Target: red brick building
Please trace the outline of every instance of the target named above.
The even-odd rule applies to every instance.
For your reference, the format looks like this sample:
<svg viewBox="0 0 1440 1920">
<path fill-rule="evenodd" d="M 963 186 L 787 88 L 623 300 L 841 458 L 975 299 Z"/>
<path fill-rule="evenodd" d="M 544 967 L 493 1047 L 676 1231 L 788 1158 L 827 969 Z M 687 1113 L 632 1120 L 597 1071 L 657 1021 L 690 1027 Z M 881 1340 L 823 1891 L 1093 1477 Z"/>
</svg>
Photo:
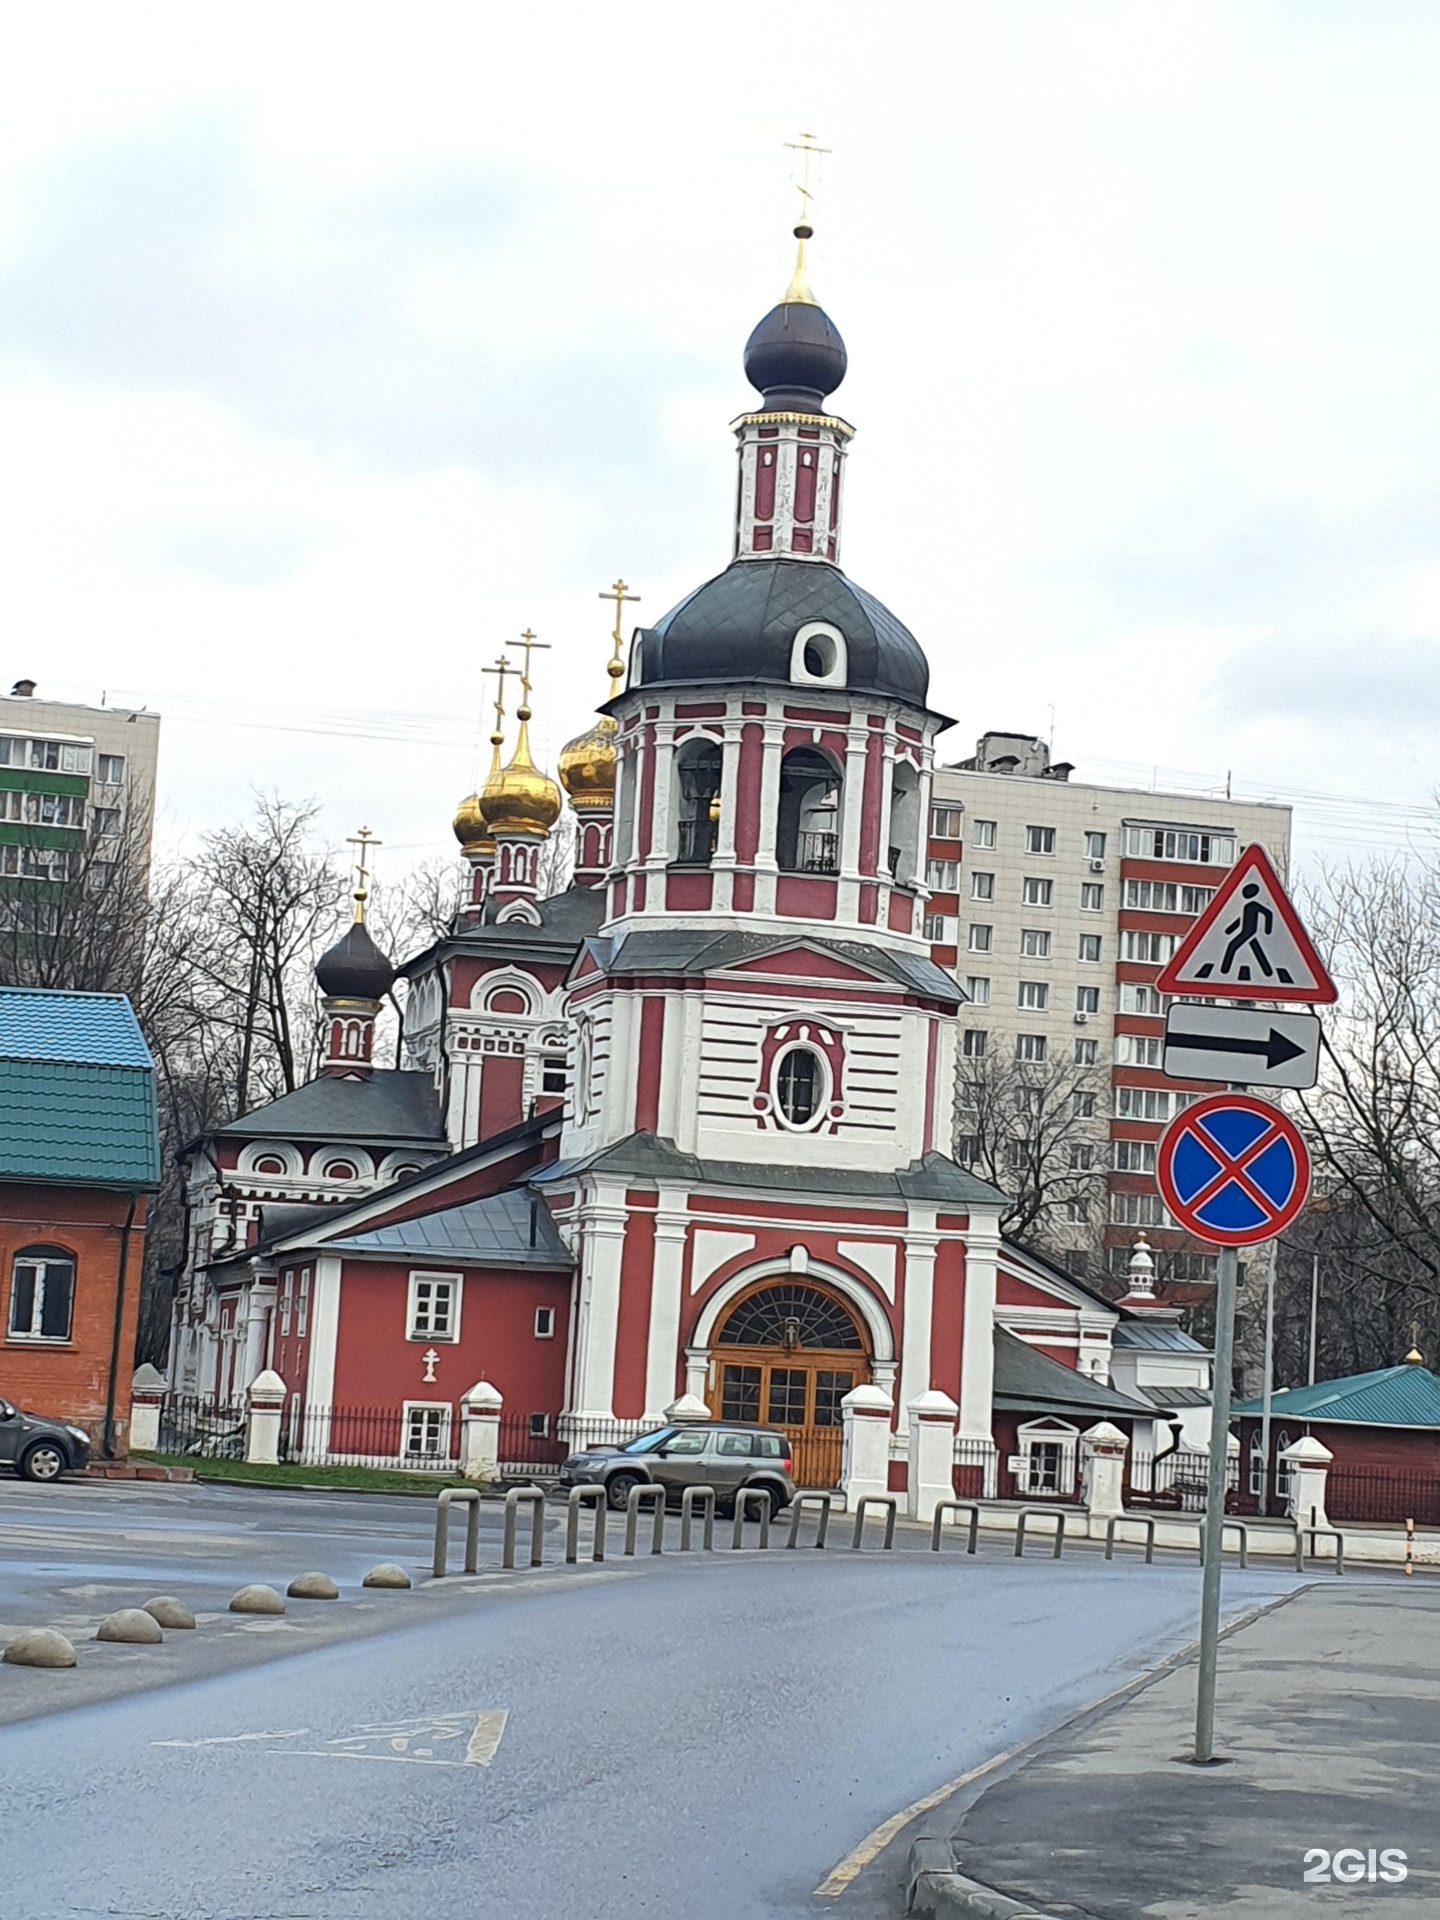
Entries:
<svg viewBox="0 0 1440 1920">
<path fill-rule="evenodd" d="M 125 1452 L 147 1203 L 159 1180 L 153 1065 L 131 1007 L 123 996 L 0 988 L 0 1295 L 3 1299 L 3 1349 L 0 1353 L 0 1394 L 29 1410 L 85 1426 L 101 1454 Z"/>
</svg>

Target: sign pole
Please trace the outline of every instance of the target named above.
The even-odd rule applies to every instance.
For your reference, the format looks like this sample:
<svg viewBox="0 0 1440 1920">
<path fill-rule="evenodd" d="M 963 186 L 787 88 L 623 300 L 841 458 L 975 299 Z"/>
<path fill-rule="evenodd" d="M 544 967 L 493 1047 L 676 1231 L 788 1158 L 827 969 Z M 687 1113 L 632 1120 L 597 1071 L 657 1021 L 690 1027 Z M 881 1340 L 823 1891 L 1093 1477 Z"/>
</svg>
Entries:
<svg viewBox="0 0 1440 1920">
<path fill-rule="evenodd" d="M 1238 1258 L 1234 1247 L 1223 1247 L 1218 1253 L 1213 1372 L 1213 1405 L 1207 1500 L 1203 1529 L 1204 1550 L 1199 1665 L 1194 1762 L 1203 1765 L 1213 1761 L 1215 1697 L 1218 1653 L 1224 1513 L 1228 1474 L 1228 1435 L 1232 1396 L 1233 1334 L 1236 1305 Z"/>
</svg>

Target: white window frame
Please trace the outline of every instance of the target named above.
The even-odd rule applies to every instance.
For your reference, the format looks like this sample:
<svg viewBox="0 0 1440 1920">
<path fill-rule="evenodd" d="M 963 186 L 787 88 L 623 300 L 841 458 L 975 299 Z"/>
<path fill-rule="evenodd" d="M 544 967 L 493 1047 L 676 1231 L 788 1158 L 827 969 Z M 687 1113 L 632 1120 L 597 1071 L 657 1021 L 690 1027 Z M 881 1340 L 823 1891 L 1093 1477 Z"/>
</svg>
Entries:
<svg viewBox="0 0 1440 1920">
<path fill-rule="evenodd" d="M 418 1461 L 434 1462 L 441 1467 L 451 1460 L 450 1443 L 453 1420 L 453 1406 L 449 1402 L 402 1400 L 399 1459 L 402 1464 L 412 1464 Z M 432 1413 L 439 1414 L 438 1429 L 439 1448 L 435 1453 L 410 1451 L 409 1445 L 412 1415 Z"/>
<path fill-rule="evenodd" d="M 1021 930 L 1019 951 L 1022 958 L 1051 958 L 1052 936 L 1048 929 L 1025 928 Z"/>
<path fill-rule="evenodd" d="M 848 674 L 848 652 L 845 637 L 837 627 L 826 621 L 815 620 L 803 624 L 797 631 L 792 642 L 791 677 L 792 684 L 834 687 L 845 687 Z M 806 646 L 812 642 L 821 642 L 828 646 L 830 657 L 825 670 L 819 674 L 811 672 L 805 661 Z"/>
<path fill-rule="evenodd" d="M 977 849 L 993 849 L 997 843 L 997 821 L 977 819 L 972 822 L 971 846 Z"/>
<path fill-rule="evenodd" d="M 1056 842 L 1056 829 L 1052 826 L 1026 825 L 1025 832 L 1025 846 L 1027 855 L 1035 857 L 1054 857 Z"/>
<path fill-rule="evenodd" d="M 418 1269 L 410 1272 L 408 1278 L 406 1326 L 406 1341 L 428 1344 L 457 1344 L 460 1338 L 461 1314 L 463 1299 L 463 1274 L 455 1271 Z M 448 1333 L 440 1334 L 433 1331 L 421 1332 L 416 1330 L 418 1288 L 421 1283 L 447 1282 L 453 1286 L 452 1301 L 451 1328 Z"/>
<path fill-rule="evenodd" d="M 1099 882 L 1082 882 L 1080 890 L 1080 912 L 1104 912 L 1104 884 Z"/>
<path fill-rule="evenodd" d="M 993 924 L 971 923 L 968 930 L 968 938 L 967 951 L 974 953 L 990 954 L 993 950 Z"/>
<path fill-rule="evenodd" d="M 555 1308 L 551 1306 L 536 1306 L 534 1318 L 534 1337 L 538 1340 L 549 1340 L 555 1338 Z"/>
<path fill-rule="evenodd" d="M 965 989 L 968 1002 L 974 1006 L 988 1006 L 990 1002 L 990 994 L 991 980 L 989 976 L 966 976 Z"/>
<path fill-rule="evenodd" d="M 1049 908 L 1053 905 L 1053 893 L 1054 883 L 1052 879 L 1034 876 L 1022 876 L 1022 905 Z"/>
<path fill-rule="evenodd" d="M 1049 982 L 1022 980 L 1018 983 L 1017 996 L 1017 1007 L 1022 1010 L 1035 1011 L 1048 1011 Z"/>
<path fill-rule="evenodd" d="M 972 870 L 971 875 L 970 898 L 976 900 L 993 901 L 995 876 L 993 872 Z"/>
</svg>

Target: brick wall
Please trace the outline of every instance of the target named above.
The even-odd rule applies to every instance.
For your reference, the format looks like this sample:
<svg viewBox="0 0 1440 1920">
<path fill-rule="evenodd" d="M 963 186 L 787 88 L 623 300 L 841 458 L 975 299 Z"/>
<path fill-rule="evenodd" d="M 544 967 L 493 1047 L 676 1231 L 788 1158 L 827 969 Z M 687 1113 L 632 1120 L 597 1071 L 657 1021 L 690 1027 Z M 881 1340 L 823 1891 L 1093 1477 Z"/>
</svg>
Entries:
<svg viewBox="0 0 1440 1920">
<path fill-rule="evenodd" d="M 37 1414 L 73 1421 L 89 1430 L 98 1451 L 102 1441 L 114 1326 L 117 1282 L 130 1195 L 101 1189 L 0 1183 L 0 1394 Z M 60 1248 L 73 1255 L 77 1267 L 70 1340 L 39 1342 L 15 1339 L 10 1332 L 14 1258 L 21 1249 L 38 1244 Z M 130 1394 L 147 1202 L 143 1195 L 136 1206 L 129 1251 L 115 1394 L 115 1450 L 123 1455 L 128 1445 Z"/>
</svg>

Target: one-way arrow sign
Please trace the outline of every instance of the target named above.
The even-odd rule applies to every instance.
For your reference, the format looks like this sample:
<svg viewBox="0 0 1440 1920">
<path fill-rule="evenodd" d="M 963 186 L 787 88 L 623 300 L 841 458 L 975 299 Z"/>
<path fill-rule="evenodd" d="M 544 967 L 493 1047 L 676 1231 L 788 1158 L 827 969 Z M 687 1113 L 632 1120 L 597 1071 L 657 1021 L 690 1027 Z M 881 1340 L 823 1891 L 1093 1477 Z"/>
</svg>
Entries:
<svg viewBox="0 0 1440 1920">
<path fill-rule="evenodd" d="M 1164 1050 L 1164 1070 L 1170 1077 L 1281 1089 L 1306 1089 L 1316 1085 L 1321 1024 L 1314 1014 L 1201 1005 L 1193 1002 L 1174 1002 L 1168 1011 Z"/>
</svg>

